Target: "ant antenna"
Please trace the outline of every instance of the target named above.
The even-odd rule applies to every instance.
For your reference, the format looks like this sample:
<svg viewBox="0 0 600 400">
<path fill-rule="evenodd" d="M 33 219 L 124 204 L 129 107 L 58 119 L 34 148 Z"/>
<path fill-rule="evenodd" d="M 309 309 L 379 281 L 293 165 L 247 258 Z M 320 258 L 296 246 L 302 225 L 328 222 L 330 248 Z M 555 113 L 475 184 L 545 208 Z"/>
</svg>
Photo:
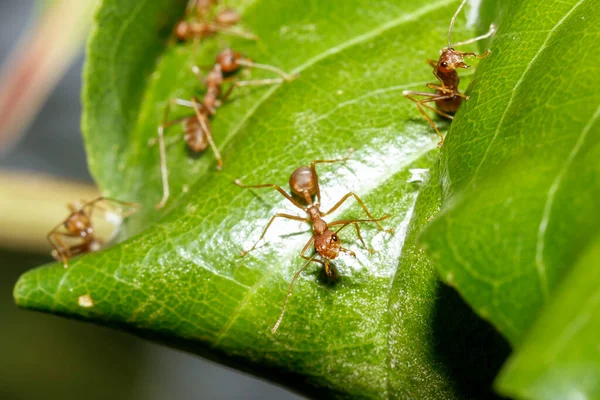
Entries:
<svg viewBox="0 0 600 400">
<path fill-rule="evenodd" d="M 496 28 L 497 28 L 495 24 L 491 24 L 488 32 L 484 34 L 474 38 L 464 41 L 452 44 L 451 46 L 454 47 L 458 47 L 464 45 L 473 43 L 490 37 L 496 32 Z"/>
<path fill-rule="evenodd" d="M 451 40 L 452 30 L 456 19 L 458 15 L 464 6 L 466 4 L 467 0 L 463 0 L 461 4 L 459 6 L 457 10 L 451 19 L 448 34 L 448 48 L 452 48 Z"/>
<path fill-rule="evenodd" d="M 273 327 L 271 331 L 274 335 L 275 334 L 283 319 L 287 304 L 292 293 L 292 289 L 295 282 L 300 275 L 303 270 L 314 260 L 318 253 L 316 253 L 310 258 L 306 262 L 295 274 L 292 281 L 289 286 L 288 290 L 282 309 L 281 313 L 277 321 Z"/>
</svg>

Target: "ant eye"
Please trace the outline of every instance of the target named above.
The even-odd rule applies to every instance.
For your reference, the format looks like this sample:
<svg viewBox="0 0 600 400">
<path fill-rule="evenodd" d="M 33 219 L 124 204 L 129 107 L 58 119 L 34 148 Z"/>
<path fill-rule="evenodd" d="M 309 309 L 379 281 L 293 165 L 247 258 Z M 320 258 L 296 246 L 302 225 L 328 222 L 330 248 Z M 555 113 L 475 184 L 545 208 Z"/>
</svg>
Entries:
<svg viewBox="0 0 600 400">
<path fill-rule="evenodd" d="M 441 65 L 443 67 L 447 67 L 448 66 L 447 62 L 442 62 Z"/>
<path fill-rule="evenodd" d="M 332 241 L 335 242 L 339 241 L 338 240 L 338 239 L 337 235 L 333 235 L 332 237 Z"/>
</svg>

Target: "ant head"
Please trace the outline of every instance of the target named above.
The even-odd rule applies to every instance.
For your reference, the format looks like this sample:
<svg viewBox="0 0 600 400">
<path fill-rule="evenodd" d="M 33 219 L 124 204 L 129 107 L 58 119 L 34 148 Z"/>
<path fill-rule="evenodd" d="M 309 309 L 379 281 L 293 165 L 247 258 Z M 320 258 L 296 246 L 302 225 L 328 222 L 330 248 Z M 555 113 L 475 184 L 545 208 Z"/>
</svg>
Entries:
<svg viewBox="0 0 600 400">
<path fill-rule="evenodd" d="M 339 254 L 341 250 L 341 240 L 338 235 L 334 232 L 330 230 L 326 230 L 323 234 L 319 235 L 315 240 L 315 250 L 322 256 L 327 259 L 335 259 Z"/>
<path fill-rule="evenodd" d="M 231 49 L 226 49 L 221 51 L 217 57 L 216 61 L 219 65 L 221 69 L 224 73 L 232 73 L 237 71 L 240 69 L 240 65 L 236 61 L 244 59 L 241 54 Z"/>
<path fill-rule="evenodd" d="M 88 233 L 92 233 L 91 221 L 84 211 L 80 210 L 71 214 L 64 222 L 64 226 L 67 231 L 71 233 L 77 234 L 85 237 Z"/>
<path fill-rule="evenodd" d="M 454 72 L 457 68 L 469 68 L 469 66 L 464 62 L 463 53 L 447 47 L 443 49 L 438 61 L 437 68 L 439 72 L 444 73 Z"/>
<path fill-rule="evenodd" d="M 289 180 L 289 184 L 293 194 L 297 196 L 302 199 L 307 201 L 306 197 L 312 198 L 316 194 L 317 186 L 316 184 L 317 178 L 312 172 L 311 168 L 304 166 L 296 169 L 291 175 Z"/>
<path fill-rule="evenodd" d="M 189 21 L 185 21 L 181 20 L 183 21 L 179 21 L 175 27 L 174 32 L 178 40 L 182 40 L 182 41 L 187 39 L 191 33 L 191 27 Z"/>
</svg>

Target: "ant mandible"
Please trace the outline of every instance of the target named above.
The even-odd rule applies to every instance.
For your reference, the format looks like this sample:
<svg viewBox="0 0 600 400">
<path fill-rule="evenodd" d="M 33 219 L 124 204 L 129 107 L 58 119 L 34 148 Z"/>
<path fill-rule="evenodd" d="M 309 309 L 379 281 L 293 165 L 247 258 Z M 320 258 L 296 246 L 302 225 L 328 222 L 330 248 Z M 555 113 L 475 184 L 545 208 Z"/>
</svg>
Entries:
<svg viewBox="0 0 600 400">
<path fill-rule="evenodd" d="M 190 150 L 197 153 L 201 152 L 210 146 L 217 160 L 217 169 L 221 169 L 223 164 L 221 156 L 213 140 L 209 119 L 216 114 L 216 110 L 227 100 L 236 87 L 278 84 L 291 81 L 296 78 L 296 75 L 289 75 L 280 69 L 269 65 L 255 63 L 234 50 L 226 49 L 219 53 L 215 64 L 205 78 L 201 75 L 199 67 L 193 67 L 193 71 L 206 86 L 206 92 L 201 102 L 194 98 L 190 100 L 176 99 L 170 100 L 164 111 L 163 121 L 158 128 L 158 136 L 163 194 L 162 198 L 155 208 L 160 209 L 165 205 L 170 195 L 166 154 L 164 139 L 164 129 L 178 123 L 183 123 L 185 133 L 183 137 Z M 234 81 L 223 96 L 222 92 L 224 83 L 236 79 L 232 76 L 243 67 L 261 69 L 277 73 L 281 78 L 239 81 Z M 194 115 L 168 121 L 171 106 L 175 104 L 193 108 Z"/>
<path fill-rule="evenodd" d="M 96 237 L 92 219 L 93 212 L 96 207 L 100 208 L 99 203 L 103 202 L 116 204 L 121 206 L 132 207 L 137 210 L 138 204 L 129 203 L 106 197 L 99 197 L 94 200 L 86 203 L 79 208 L 70 202 L 67 206 L 71 213 L 60 223 L 47 234 L 47 239 L 53 248 L 52 255 L 57 261 L 62 261 L 65 268 L 68 268 L 68 260 L 74 256 L 99 250 L 103 243 L 101 240 Z M 63 238 L 75 238 L 81 240 L 81 243 L 69 246 L 63 240 Z M 130 212 L 122 217 L 130 215 Z"/>
<path fill-rule="evenodd" d="M 423 107 L 426 107 L 441 116 L 453 120 L 452 114 L 458 110 L 463 100 L 469 100 L 469 96 L 464 95 L 459 91 L 458 87 L 460 79 L 456 70 L 458 68 L 470 68 L 464 61 L 464 57 L 470 57 L 485 58 L 492 52 L 488 49 L 482 56 L 472 52 L 463 52 L 455 50 L 454 47 L 470 44 L 487 38 L 495 34 L 496 28 L 494 24 L 491 25 L 489 31 L 485 34 L 465 41 L 452 44 L 451 37 L 453 26 L 457 17 L 467 0 L 463 0 L 451 20 L 448 33 L 448 46 L 442 49 L 441 54 L 437 62 L 433 60 L 426 60 L 433 68 L 433 74 L 439 80 L 440 84 L 428 83 L 427 87 L 436 90 L 436 93 L 432 93 L 417 91 L 404 91 L 403 95 L 416 103 L 418 110 L 434 129 L 441 139 L 437 147 L 442 145 L 444 141 L 444 137 L 440 132 L 437 126 L 429 116 L 425 113 Z M 437 108 L 430 106 L 429 102 L 435 102 Z M 413 96 L 421 96 L 426 98 L 419 100 Z"/>
<path fill-rule="evenodd" d="M 256 40 L 258 38 L 253 34 L 240 29 L 234 29 L 240 20 L 240 16 L 237 11 L 228 8 L 221 10 L 215 14 L 214 11 L 219 4 L 219 0 L 190 0 L 186 8 L 186 14 L 190 14 L 194 9 L 198 18 L 191 20 L 184 19 L 178 22 L 174 30 L 175 35 L 178 40 L 185 41 L 193 39 L 203 39 L 214 35 L 219 32 L 252 40 Z"/>
<path fill-rule="evenodd" d="M 385 230 L 379 222 L 388 218 L 388 215 L 378 218 L 373 217 L 363 201 L 356 193 L 350 192 L 345 195 L 328 211 L 323 213 L 320 209 L 321 197 L 316 164 L 345 162 L 354 150 L 350 149 L 349 153 L 343 159 L 323 160 L 315 160 L 311 162 L 310 167 L 303 166 L 296 169 L 290 176 L 289 183 L 292 192 L 292 196 L 276 184 L 245 185 L 236 179 L 235 184 L 244 188 L 274 188 L 297 207 L 307 213 L 307 217 L 303 217 L 281 213 L 277 213 L 270 219 L 257 242 L 249 250 L 241 252 L 243 257 L 256 248 L 257 244 L 264 238 L 268 229 L 276 218 L 283 218 L 311 223 L 313 232 L 312 236 L 302 249 L 300 256 L 306 260 L 305 264 L 296 272 L 289 286 L 280 316 L 272 329 L 272 333 L 276 332 L 282 321 L 295 282 L 303 271 L 312 261 L 322 265 L 327 276 L 334 277 L 334 271 L 329 262 L 335 259 L 342 252 L 354 257 L 354 252 L 344 248 L 338 235 L 341 230 L 350 225 L 354 225 L 359 239 L 363 246 L 367 247 L 361 235 L 359 223 L 374 222 L 381 230 Z M 351 197 L 356 200 L 368 216 L 368 219 L 339 220 L 328 224 L 323 218 L 338 209 L 344 203 Z M 310 257 L 305 254 L 314 243 L 315 254 Z M 331 230 L 335 226 L 340 226 L 336 231 Z M 316 202 L 312 201 L 316 196 Z M 316 259 L 318 255 L 322 259 Z"/>
</svg>

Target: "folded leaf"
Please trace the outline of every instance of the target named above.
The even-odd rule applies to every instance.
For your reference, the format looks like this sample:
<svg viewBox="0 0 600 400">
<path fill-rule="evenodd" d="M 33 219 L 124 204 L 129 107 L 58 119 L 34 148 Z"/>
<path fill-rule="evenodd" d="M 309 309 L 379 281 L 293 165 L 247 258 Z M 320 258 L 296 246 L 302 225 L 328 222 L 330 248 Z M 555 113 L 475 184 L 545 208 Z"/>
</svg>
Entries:
<svg viewBox="0 0 600 400">
<path fill-rule="evenodd" d="M 441 179 L 444 195 L 443 211 L 425 232 L 423 241 L 444 279 L 458 290 L 480 315 L 488 319 L 514 344 L 519 344 L 540 309 L 550 298 L 554 289 L 598 230 L 600 187 L 600 168 L 597 163 L 600 146 L 600 94 L 589 88 L 589 78 L 600 73 L 600 55 L 596 50 L 600 11 L 592 2 L 581 0 L 543 2 L 533 1 L 506 1 L 499 5 L 498 31 L 492 45 L 493 54 L 479 65 L 471 93 L 471 100 L 464 105 L 448 136 L 441 158 Z"/>
<path fill-rule="evenodd" d="M 600 374 L 600 359 L 598 355 L 600 320 L 600 290 L 597 279 L 600 260 L 600 241 L 596 238 L 583 254 L 566 278 L 557 290 L 530 332 L 526 336 L 521 349 L 510 359 L 499 378 L 497 384 L 499 390 L 509 395 L 524 399 L 587 398 L 591 399 L 600 398 L 600 392 L 598 381 Z"/>
</svg>

